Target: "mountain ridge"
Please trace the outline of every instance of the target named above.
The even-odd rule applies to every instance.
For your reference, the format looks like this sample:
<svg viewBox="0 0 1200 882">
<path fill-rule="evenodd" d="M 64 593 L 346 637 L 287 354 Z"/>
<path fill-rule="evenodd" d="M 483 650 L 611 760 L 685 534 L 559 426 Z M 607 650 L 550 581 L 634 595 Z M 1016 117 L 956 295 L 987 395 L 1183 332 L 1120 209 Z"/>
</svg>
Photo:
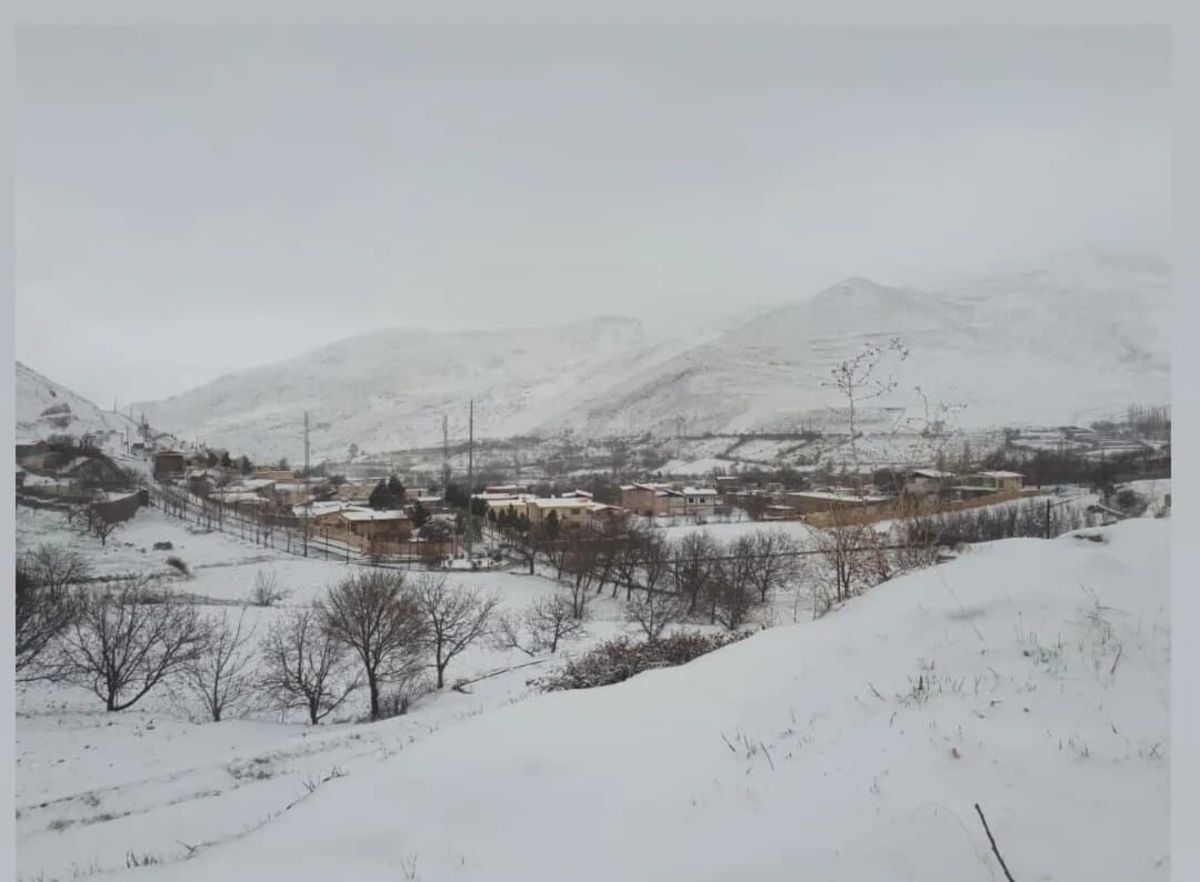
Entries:
<svg viewBox="0 0 1200 882">
<path fill-rule="evenodd" d="M 1105 408 L 1170 397 L 1170 283 L 1153 263 L 1075 259 L 1026 272 L 972 279 L 936 290 L 887 285 L 853 275 L 806 298 L 743 311 L 740 319 L 706 333 L 680 337 L 648 332 L 640 321 L 622 316 L 600 316 L 549 326 L 424 332 L 416 329 L 386 329 L 340 340 L 295 358 L 228 375 L 170 398 L 141 405 L 153 424 L 183 435 L 260 456 L 295 455 L 301 445 L 302 411 L 312 412 L 314 454 L 338 457 L 352 443 L 371 452 L 440 444 L 442 415 L 447 413 L 453 438 L 466 436 L 466 401 L 474 397 L 477 438 L 573 431 L 602 435 L 720 431 L 784 430 L 826 421 L 839 399 L 828 386 L 830 369 L 868 343 L 900 337 L 912 354 L 894 368 L 897 392 L 881 403 L 905 407 L 917 385 L 934 401 L 963 405 L 967 422 L 982 426 L 1022 420 L 1070 421 Z"/>
</svg>

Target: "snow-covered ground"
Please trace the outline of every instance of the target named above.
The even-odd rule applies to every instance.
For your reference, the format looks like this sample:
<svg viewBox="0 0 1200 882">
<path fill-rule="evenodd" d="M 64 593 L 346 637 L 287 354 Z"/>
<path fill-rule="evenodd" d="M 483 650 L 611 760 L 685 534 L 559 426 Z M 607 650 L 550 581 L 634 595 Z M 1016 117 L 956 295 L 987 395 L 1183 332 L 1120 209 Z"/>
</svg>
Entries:
<svg viewBox="0 0 1200 882">
<path fill-rule="evenodd" d="M 319 772 L 341 762 L 348 773 L 254 831 L 196 851 L 191 860 L 159 825 L 172 814 L 165 807 L 86 841 L 110 856 L 143 849 L 169 863 L 117 874 L 132 880 L 246 879 L 324 882 L 332 878 L 441 880 L 880 879 L 937 882 L 1003 878 L 973 806 L 980 803 L 1010 870 L 1016 879 L 1166 880 L 1170 872 L 1168 833 L 1168 523 L 1143 518 L 1087 533 L 1100 539 L 1010 540 L 976 548 L 956 561 L 887 583 L 819 621 L 773 629 L 680 668 L 647 673 L 615 687 L 538 696 L 486 714 L 441 716 L 434 735 L 419 718 L 320 734 L 320 738 L 362 737 L 342 754 L 320 746 L 307 768 Z M 45 829 L 53 810 L 29 820 L 29 782 L 22 780 L 22 867 L 75 851 L 85 841 Z M 231 795 L 180 801 L 191 845 L 242 799 Z M 206 762 L 228 764 L 223 722 L 202 751 Z M 120 748 L 131 763 L 152 743 L 144 737 Z M 224 772 L 226 791 L 238 780 Z"/>
<path fill-rule="evenodd" d="M 343 707 L 332 724 L 313 728 L 269 710 L 216 724 L 196 721 L 199 708 L 164 691 L 154 692 L 130 710 L 109 714 L 88 691 L 70 686 L 27 685 L 19 688 L 16 750 L 19 863 L 22 879 L 64 879 L 125 866 L 129 853 L 180 856 L 192 846 L 240 835 L 308 793 L 308 786 L 330 775 L 364 768 L 453 722 L 521 700 L 532 691 L 526 682 L 562 657 L 536 659 L 480 641 L 451 664 L 447 683 L 499 673 L 467 687 L 466 693 L 449 690 L 422 700 L 408 716 L 369 726 L 353 722 L 366 713 L 365 693 Z M 275 618 L 296 606 L 310 603 L 352 569 L 343 562 L 298 558 L 220 533 L 199 533 L 154 509 L 145 509 L 110 537 L 106 546 L 69 528 L 59 513 L 18 508 L 18 549 L 44 542 L 66 545 L 86 555 L 99 576 L 146 572 L 163 574 L 174 589 L 218 602 L 203 612 L 217 615 L 249 600 L 258 572 L 274 573 L 289 595 L 278 608 L 245 607 L 246 623 L 261 638 Z M 447 572 L 448 583 L 498 595 L 502 610 L 519 611 L 557 589 L 548 578 L 509 572 Z M 565 644 L 565 656 L 627 630 L 619 602 L 605 595 L 594 598 L 586 635 Z M 193 574 L 181 579 L 164 561 L 171 554 L 183 558 Z M 171 551 L 153 551 L 154 542 L 171 541 Z"/>
</svg>

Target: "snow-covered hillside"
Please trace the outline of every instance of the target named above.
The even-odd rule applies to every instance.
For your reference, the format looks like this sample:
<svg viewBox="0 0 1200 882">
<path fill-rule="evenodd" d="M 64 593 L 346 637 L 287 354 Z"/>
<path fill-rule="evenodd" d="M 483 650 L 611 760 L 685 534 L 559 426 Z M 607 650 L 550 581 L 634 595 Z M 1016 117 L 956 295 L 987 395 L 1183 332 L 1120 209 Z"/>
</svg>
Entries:
<svg viewBox="0 0 1200 882">
<path fill-rule="evenodd" d="M 604 318 L 553 328 L 447 333 L 385 331 L 335 344 L 291 361 L 237 374 L 144 408 L 152 422 L 176 433 L 263 457 L 299 453 L 303 410 L 313 412 L 313 446 L 318 456 L 342 456 L 351 442 L 369 452 L 440 443 L 442 414 L 448 414 L 452 439 L 466 435 L 466 400 L 476 398 L 476 436 L 496 438 L 570 428 L 597 436 L 774 430 L 820 426 L 842 402 L 827 384 L 830 369 L 865 344 L 900 337 L 912 353 L 896 372 L 896 393 L 880 404 L 915 409 L 919 385 L 933 402 L 965 405 L 959 422 L 976 427 L 1019 422 L 1073 423 L 1121 409 L 1133 401 L 1160 403 L 1169 399 L 1171 302 L 1165 266 L 1074 254 L 1031 273 L 955 281 L 936 291 L 892 287 L 853 277 L 827 290 L 772 309 L 748 311 L 740 321 L 693 339 L 656 340 L 630 319 Z"/>
<path fill-rule="evenodd" d="M 475 398 L 475 428 L 479 436 L 504 437 L 525 433 L 569 415 L 587 399 L 623 382 L 624 378 L 676 351 L 649 339 L 637 321 L 607 317 L 550 328 L 459 332 L 389 330 L 345 340 L 286 362 L 226 376 L 206 386 L 160 402 L 137 405 L 153 423 L 204 442 L 260 456 L 296 455 L 302 444 L 303 411 L 310 411 L 314 455 L 344 455 L 351 442 L 370 452 L 441 443 L 443 414 L 454 440 L 467 436 L 467 399 Z"/>
<path fill-rule="evenodd" d="M 136 440 L 137 426 L 127 415 L 101 410 L 97 405 L 47 378 L 18 361 L 15 368 L 16 404 L 16 439 L 21 440 L 40 440 L 54 434 L 93 435 L 106 447 L 113 448 L 118 440 L 123 441 L 127 431 Z"/>
<path fill-rule="evenodd" d="M 130 870 L 122 879 L 171 882 L 216 878 L 324 882 L 330 879 L 521 880 L 910 880 L 952 882 L 1003 878 L 973 806 L 980 803 L 1009 868 L 1016 879 L 1156 880 L 1169 878 L 1168 606 L 1168 524 L 1148 518 L 1089 533 L 1100 542 L 1069 535 L 1053 540 L 1011 540 L 977 548 L 954 562 L 886 583 L 820 621 L 773 629 L 680 668 L 651 672 L 614 687 L 545 695 L 453 724 L 381 761 L 357 768 L 259 829 L 180 861 Z"/>
</svg>

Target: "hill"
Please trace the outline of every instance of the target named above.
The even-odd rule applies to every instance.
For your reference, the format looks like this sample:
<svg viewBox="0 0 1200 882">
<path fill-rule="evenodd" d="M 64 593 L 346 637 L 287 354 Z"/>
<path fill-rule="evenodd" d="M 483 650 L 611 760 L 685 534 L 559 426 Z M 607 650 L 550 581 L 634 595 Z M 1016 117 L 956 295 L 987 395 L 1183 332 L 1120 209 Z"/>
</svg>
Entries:
<svg viewBox="0 0 1200 882">
<path fill-rule="evenodd" d="M 219 878 L 321 882 L 332 878 L 456 880 L 873 879 L 949 882 L 1003 878 L 972 806 L 981 804 L 1009 868 L 1016 879 L 1165 880 L 1169 877 L 1168 608 L 1168 524 L 1142 519 L 1092 533 L 1100 539 L 1010 540 L 976 548 L 957 561 L 888 582 L 820 621 L 772 629 L 679 668 L 653 672 L 605 689 L 547 694 L 452 725 L 380 762 L 366 774 L 332 780 L 306 801 L 240 838 L 203 849 L 191 859 L 128 872 L 128 879 L 167 882 Z"/>
<path fill-rule="evenodd" d="M 954 281 L 936 290 L 893 287 L 856 277 L 795 302 L 750 312 L 712 332 L 686 339 L 653 338 L 631 319 L 601 318 L 558 327 L 446 333 L 391 330 L 346 340 L 289 361 L 232 375 L 167 400 L 139 405 L 154 423 L 175 433 L 264 457 L 299 454 L 303 410 L 312 411 L 314 455 L 341 457 L 352 442 L 370 452 L 440 444 L 442 414 L 448 414 L 452 439 L 466 436 L 466 400 L 476 398 L 476 437 L 549 434 L 568 429 L 599 436 L 719 432 L 788 431 L 829 422 L 831 408 L 843 404 L 827 385 L 830 369 L 868 343 L 900 337 L 912 354 L 896 371 L 896 393 L 874 404 L 913 409 L 919 385 L 932 401 L 962 405 L 962 425 L 978 427 L 1018 422 L 1079 423 L 1138 401 L 1161 403 L 1169 397 L 1171 305 L 1167 269 L 1152 262 L 1118 261 L 1095 255 L 1070 255 L 1033 272 Z"/>
<path fill-rule="evenodd" d="M 15 385 L 16 437 L 19 441 L 44 439 L 54 434 L 91 435 L 106 449 L 118 449 L 127 431 L 132 439 L 137 439 L 137 424 L 126 415 L 102 410 L 92 402 L 51 380 L 18 361 L 15 367 Z"/>
</svg>

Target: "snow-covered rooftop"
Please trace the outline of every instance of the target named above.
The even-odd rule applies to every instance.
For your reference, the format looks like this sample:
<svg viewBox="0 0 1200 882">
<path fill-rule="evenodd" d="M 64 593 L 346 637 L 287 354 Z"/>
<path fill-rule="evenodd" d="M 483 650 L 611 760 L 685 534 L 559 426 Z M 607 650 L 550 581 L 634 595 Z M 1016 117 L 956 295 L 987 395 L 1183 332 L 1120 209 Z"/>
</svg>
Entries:
<svg viewBox="0 0 1200 882">
<path fill-rule="evenodd" d="M 395 521 L 408 519 L 408 514 L 402 510 L 376 510 L 357 508 L 341 512 L 344 520 L 358 522 L 373 521 Z"/>
<path fill-rule="evenodd" d="M 976 476 L 996 479 L 1017 478 L 1023 478 L 1024 474 L 1016 472 L 1001 470 L 977 471 Z"/>
</svg>

